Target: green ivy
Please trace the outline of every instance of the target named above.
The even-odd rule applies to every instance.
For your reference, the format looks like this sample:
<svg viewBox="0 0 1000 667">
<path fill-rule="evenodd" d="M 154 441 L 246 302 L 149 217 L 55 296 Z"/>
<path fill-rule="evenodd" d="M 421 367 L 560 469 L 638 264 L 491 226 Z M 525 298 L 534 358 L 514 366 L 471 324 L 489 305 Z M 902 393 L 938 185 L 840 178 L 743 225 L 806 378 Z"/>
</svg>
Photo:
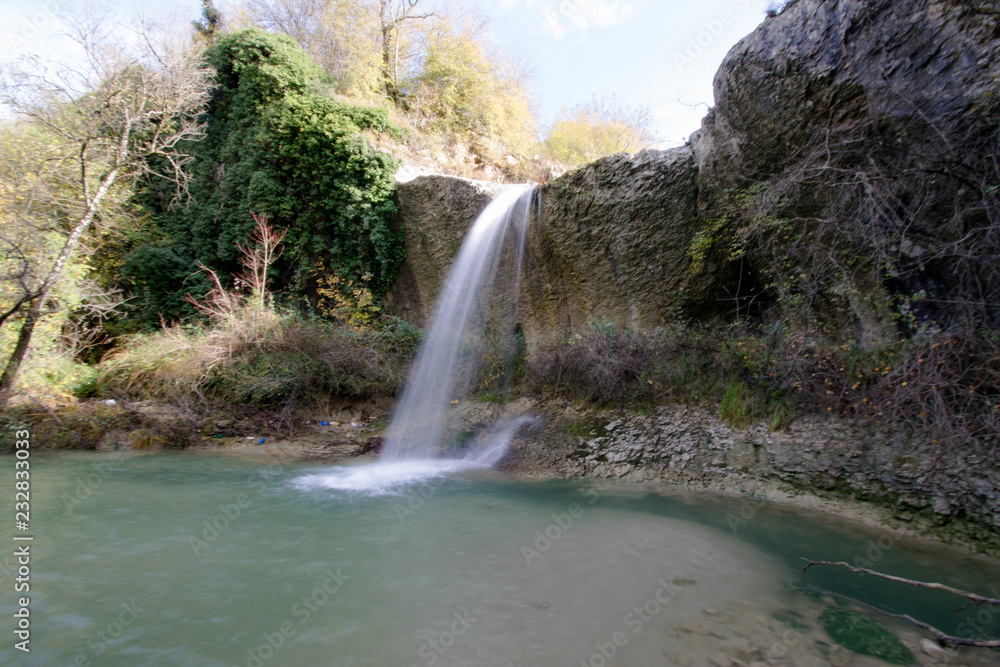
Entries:
<svg viewBox="0 0 1000 667">
<path fill-rule="evenodd" d="M 169 307 L 180 300 L 143 300 L 138 286 L 169 282 L 178 287 L 179 273 L 194 274 L 199 263 L 218 271 L 223 280 L 240 269 L 238 243 L 244 243 L 254 225 L 250 212 L 266 214 L 277 229 L 287 229 L 282 257 L 273 268 L 272 284 L 278 289 L 300 293 L 310 287 L 310 278 L 319 263 L 348 281 L 360 282 L 364 276 L 377 297 L 390 287 L 404 254 L 402 232 L 391 230 L 389 223 L 394 214 L 395 160 L 370 146 L 363 131 L 395 132 L 385 109 L 344 106 L 320 94 L 321 72 L 292 39 L 252 28 L 218 37 L 206 53 L 207 62 L 216 70 L 216 82 L 206 115 L 206 137 L 181 149 L 193 155 L 190 201 L 183 207 L 169 206 L 168 184 L 153 182 L 145 190 L 144 200 L 167 243 L 158 246 L 155 254 L 163 260 L 149 265 L 141 260 L 154 254 L 149 247 L 138 246 L 125 261 L 133 290 L 142 309 L 165 308 L 168 319 L 183 316 L 183 310 Z M 170 276 L 159 275 L 161 267 L 169 269 Z"/>
</svg>

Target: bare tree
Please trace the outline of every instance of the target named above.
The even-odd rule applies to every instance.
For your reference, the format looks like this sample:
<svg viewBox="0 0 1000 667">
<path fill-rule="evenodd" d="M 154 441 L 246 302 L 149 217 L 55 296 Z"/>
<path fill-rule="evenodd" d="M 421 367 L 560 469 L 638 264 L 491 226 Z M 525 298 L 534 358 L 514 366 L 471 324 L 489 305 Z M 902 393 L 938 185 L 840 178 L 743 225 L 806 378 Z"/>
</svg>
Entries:
<svg viewBox="0 0 1000 667">
<path fill-rule="evenodd" d="M 421 0 L 379 0 L 380 29 L 382 50 L 382 72 L 386 95 L 396 104 L 399 100 L 398 73 L 399 49 L 399 34 L 400 26 L 408 21 L 426 19 L 434 15 L 433 11 L 417 15 L 416 8 Z"/>
<path fill-rule="evenodd" d="M 0 411 L 6 406 L 38 323 L 71 258 L 110 199 L 115 188 L 126 186 L 142 175 L 155 173 L 176 183 L 179 194 L 185 192 L 187 180 L 185 165 L 191 158 L 178 149 L 183 141 L 201 138 L 203 131 L 200 115 L 206 102 L 211 73 L 191 49 L 154 46 L 149 27 L 132 28 L 111 24 L 103 17 L 63 17 L 82 56 L 74 62 L 20 63 L 6 70 L 0 82 L 0 100 L 12 110 L 25 127 L 48 135 L 58 147 L 46 164 L 44 176 L 55 182 L 38 194 L 48 201 L 53 226 L 65 234 L 65 242 L 47 265 L 28 267 L 20 281 L 20 294 L 3 315 L 0 325 L 10 322 L 13 315 L 21 315 L 21 327 L 12 353 L 0 379 Z M 35 205 L 14 213 L 31 217 L 47 207 Z M 21 253 L 22 264 L 34 255 Z M 51 224 L 43 220 L 36 228 Z"/>
</svg>

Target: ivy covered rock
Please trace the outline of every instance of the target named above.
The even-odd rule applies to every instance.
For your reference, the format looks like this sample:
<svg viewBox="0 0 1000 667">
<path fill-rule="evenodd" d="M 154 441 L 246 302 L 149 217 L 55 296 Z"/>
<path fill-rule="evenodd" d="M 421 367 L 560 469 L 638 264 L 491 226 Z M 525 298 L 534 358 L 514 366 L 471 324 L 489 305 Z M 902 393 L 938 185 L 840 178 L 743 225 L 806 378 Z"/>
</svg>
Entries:
<svg viewBox="0 0 1000 667">
<path fill-rule="evenodd" d="M 266 215 L 278 229 L 287 229 L 284 253 L 274 269 L 274 287 L 306 295 L 314 286 L 318 266 L 348 282 L 363 283 L 378 296 L 389 288 L 404 253 L 401 229 L 391 230 L 389 223 L 395 212 L 395 160 L 371 147 L 364 133 L 390 131 L 386 110 L 346 106 L 320 94 L 321 74 L 294 40 L 252 28 L 218 37 L 207 53 L 207 61 L 216 71 L 216 84 L 208 110 L 206 137 L 184 148 L 193 156 L 189 201 L 184 206 L 171 201 L 167 184 L 150 183 L 144 202 L 152 214 L 155 233 L 134 248 L 123 264 L 133 292 L 141 297 L 145 287 L 170 282 L 178 289 L 177 276 L 196 273 L 199 264 L 217 271 L 224 279 L 238 270 L 239 243 L 245 243 L 254 224 L 250 212 Z M 169 319 L 183 314 L 179 299 L 147 301 L 140 305 L 155 322 L 158 309 Z M 195 279 L 183 290 L 197 293 L 199 284 Z M 160 292 L 148 289 L 151 299 Z M 157 262 L 141 261 L 155 255 Z"/>
</svg>

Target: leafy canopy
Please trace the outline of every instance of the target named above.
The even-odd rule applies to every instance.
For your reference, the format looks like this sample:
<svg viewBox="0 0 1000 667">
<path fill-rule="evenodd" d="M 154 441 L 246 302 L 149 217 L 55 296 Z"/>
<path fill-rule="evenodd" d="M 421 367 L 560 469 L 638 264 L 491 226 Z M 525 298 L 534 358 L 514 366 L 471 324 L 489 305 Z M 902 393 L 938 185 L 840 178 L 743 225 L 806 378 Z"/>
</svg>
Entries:
<svg viewBox="0 0 1000 667">
<path fill-rule="evenodd" d="M 284 253 L 275 270 L 276 287 L 304 291 L 314 284 L 313 275 L 320 262 L 345 280 L 359 282 L 365 279 L 378 296 L 387 290 L 403 257 L 402 234 L 389 229 L 393 208 L 395 162 L 387 155 L 372 149 L 362 132 L 391 130 L 386 110 L 345 106 L 318 93 L 322 73 L 290 37 L 249 29 L 216 37 L 206 55 L 216 73 L 216 85 L 209 103 L 206 138 L 188 149 L 195 155 L 190 188 L 191 202 L 184 208 L 170 208 L 157 183 L 150 183 L 146 199 L 162 235 L 135 248 L 125 262 L 136 293 L 141 286 L 174 281 L 182 274 L 194 274 L 199 263 L 227 276 L 238 269 L 238 243 L 245 242 L 253 227 L 252 212 L 266 215 L 277 228 L 287 230 Z M 145 310 L 172 305 L 161 302 L 143 304 Z M 173 318 L 184 313 L 176 311 L 163 314 Z"/>
<path fill-rule="evenodd" d="M 655 139 L 652 133 L 652 115 L 648 108 L 630 107 L 613 98 L 602 100 L 594 97 L 591 101 L 560 113 L 553 125 L 546 143 L 550 153 L 557 159 L 571 165 L 580 165 L 617 153 L 633 153 L 653 145 Z"/>
</svg>

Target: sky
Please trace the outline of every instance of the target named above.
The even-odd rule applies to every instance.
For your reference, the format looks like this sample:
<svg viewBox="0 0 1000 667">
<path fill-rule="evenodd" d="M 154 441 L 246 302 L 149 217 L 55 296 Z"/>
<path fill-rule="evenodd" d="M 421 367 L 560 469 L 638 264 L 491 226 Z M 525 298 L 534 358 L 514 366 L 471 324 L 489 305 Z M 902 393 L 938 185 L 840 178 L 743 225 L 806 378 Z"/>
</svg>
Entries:
<svg viewBox="0 0 1000 667">
<path fill-rule="evenodd" d="M 614 98 L 627 105 L 650 108 L 655 121 L 654 131 L 662 148 L 683 144 L 712 104 L 712 78 L 728 50 L 760 24 L 773 0 L 422 0 L 447 10 L 470 10 L 489 21 L 488 37 L 501 51 L 520 58 L 531 72 L 532 90 L 540 122 L 544 128 L 564 109 L 598 98 Z M 37 54 L 43 57 L 66 48 L 52 2 L 0 0 L 0 60 L 23 54 Z M 200 0 L 104 0 L 100 6 L 109 6 L 125 15 L 139 12 L 183 25 L 200 16 Z M 216 0 L 216 5 L 225 10 L 227 0 Z"/>
</svg>

